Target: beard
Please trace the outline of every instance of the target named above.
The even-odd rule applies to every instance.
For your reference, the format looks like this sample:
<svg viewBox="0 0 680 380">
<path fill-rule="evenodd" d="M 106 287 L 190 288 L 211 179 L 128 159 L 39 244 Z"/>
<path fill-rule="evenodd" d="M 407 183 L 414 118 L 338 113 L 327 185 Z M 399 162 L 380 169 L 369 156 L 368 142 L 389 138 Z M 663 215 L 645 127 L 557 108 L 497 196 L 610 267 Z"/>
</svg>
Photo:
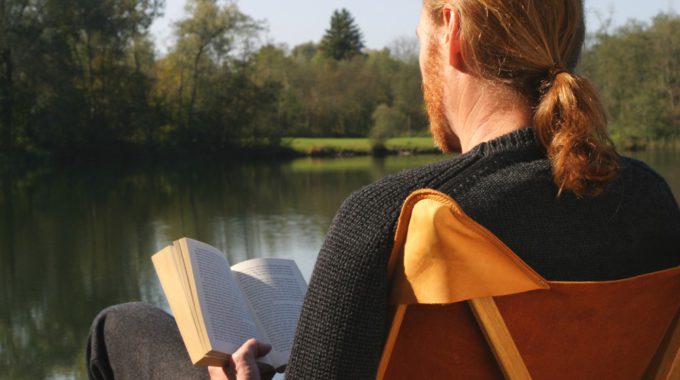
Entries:
<svg viewBox="0 0 680 380">
<path fill-rule="evenodd" d="M 442 73 L 444 67 L 438 46 L 435 42 L 429 41 L 427 49 L 428 60 L 423 71 L 423 84 L 422 84 L 424 100 L 430 124 L 430 131 L 437 147 L 445 153 L 461 152 L 461 147 L 459 139 L 454 133 L 446 116 L 444 97 L 444 79 Z"/>
</svg>

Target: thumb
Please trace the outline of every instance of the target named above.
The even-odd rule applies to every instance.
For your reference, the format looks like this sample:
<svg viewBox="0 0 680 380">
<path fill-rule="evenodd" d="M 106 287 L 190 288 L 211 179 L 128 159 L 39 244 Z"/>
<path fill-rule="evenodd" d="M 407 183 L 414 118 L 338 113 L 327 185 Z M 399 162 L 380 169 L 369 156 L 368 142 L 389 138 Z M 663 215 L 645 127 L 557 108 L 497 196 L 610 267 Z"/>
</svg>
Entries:
<svg viewBox="0 0 680 380">
<path fill-rule="evenodd" d="M 265 355 L 271 350 L 271 345 L 259 342 L 254 339 L 248 339 L 232 356 L 232 361 L 237 380 L 242 380 L 260 379 L 260 374 L 255 359 Z"/>
<path fill-rule="evenodd" d="M 267 354 L 271 351 L 272 347 L 271 344 L 265 343 L 260 342 L 252 339 L 255 343 L 254 351 L 252 351 L 255 358 L 258 358 L 263 356 Z"/>
</svg>

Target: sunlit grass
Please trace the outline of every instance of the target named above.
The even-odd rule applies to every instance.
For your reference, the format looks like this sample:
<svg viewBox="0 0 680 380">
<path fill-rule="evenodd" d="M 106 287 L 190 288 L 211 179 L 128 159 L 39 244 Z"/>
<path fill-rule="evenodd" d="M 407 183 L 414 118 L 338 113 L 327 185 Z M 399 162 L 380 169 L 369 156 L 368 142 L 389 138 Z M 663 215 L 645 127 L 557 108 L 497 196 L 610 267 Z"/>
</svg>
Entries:
<svg viewBox="0 0 680 380">
<path fill-rule="evenodd" d="M 289 138 L 283 138 L 283 144 L 298 152 L 305 154 L 324 153 L 351 154 L 369 154 L 372 149 L 370 140 L 367 138 Z M 437 149 L 430 137 L 400 137 L 396 138 L 388 139 L 385 144 L 386 148 L 391 151 L 419 153 L 436 153 Z"/>
<path fill-rule="evenodd" d="M 386 143 L 386 148 L 390 150 L 411 150 L 419 152 L 426 151 L 438 151 L 431 137 L 427 136 L 428 137 L 403 137 L 388 139 Z"/>
<path fill-rule="evenodd" d="M 325 150 L 329 150 L 341 152 L 345 152 L 366 153 L 370 152 L 371 148 L 368 138 L 284 138 L 282 143 L 296 151 L 308 154 L 314 152 L 320 152 Z"/>
</svg>

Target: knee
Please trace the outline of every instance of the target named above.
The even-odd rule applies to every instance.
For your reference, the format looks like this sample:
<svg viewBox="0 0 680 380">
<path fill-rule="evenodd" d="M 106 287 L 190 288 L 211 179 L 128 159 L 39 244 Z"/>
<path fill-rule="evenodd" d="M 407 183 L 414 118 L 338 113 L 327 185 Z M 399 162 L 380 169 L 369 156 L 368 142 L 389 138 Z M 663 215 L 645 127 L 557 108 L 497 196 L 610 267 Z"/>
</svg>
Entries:
<svg viewBox="0 0 680 380">
<path fill-rule="evenodd" d="M 86 357 L 89 379 L 109 379 L 113 378 L 113 373 L 111 365 L 110 350 L 116 351 L 117 344 L 125 340 L 125 335 L 130 333 L 130 328 L 146 315 L 150 313 L 157 313 L 151 305 L 139 302 L 135 302 L 116 305 L 108 307 L 100 312 L 94 319 L 89 332 L 86 350 Z"/>
<path fill-rule="evenodd" d="M 107 307 L 98 313 L 94 320 L 104 319 L 102 320 L 114 320 L 136 319 L 150 313 L 155 313 L 159 310 L 155 306 L 142 302 L 130 302 L 126 303 L 118 304 Z"/>
<path fill-rule="evenodd" d="M 164 311 L 152 305 L 142 302 L 131 302 L 111 306 L 104 309 L 96 316 L 92 325 L 91 333 L 102 334 L 107 336 L 130 333 L 136 330 L 145 328 L 156 325 L 161 322 L 171 319 Z"/>
<path fill-rule="evenodd" d="M 168 373 L 176 371 L 178 375 L 173 378 L 183 378 L 183 374 L 197 374 L 201 377 L 205 377 L 205 368 L 193 368 L 174 320 L 171 316 L 155 306 L 144 303 L 136 302 L 111 306 L 101 311 L 94 320 L 88 342 L 87 360 L 90 377 L 94 379 L 125 378 L 147 378 L 153 373 L 156 378 L 167 378 Z M 159 363 L 164 363 L 162 368 L 157 368 Z M 147 374 L 142 377 L 136 374 Z"/>
</svg>

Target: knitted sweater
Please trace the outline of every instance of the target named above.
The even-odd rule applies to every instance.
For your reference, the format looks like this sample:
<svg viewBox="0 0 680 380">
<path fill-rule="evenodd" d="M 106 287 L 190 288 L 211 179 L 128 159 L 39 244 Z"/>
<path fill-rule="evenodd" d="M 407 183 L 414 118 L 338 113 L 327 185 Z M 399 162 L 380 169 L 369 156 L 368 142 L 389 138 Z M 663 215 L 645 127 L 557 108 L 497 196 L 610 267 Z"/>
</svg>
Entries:
<svg viewBox="0 0 680 380">
<path fill-rule="evenodd" d="M 497 236 L 529 265 L 548 280 L 606 280 L 619 279 L 680 265 L 680 210 L 666 182 L 646 165 L 633 159 L 622 158 L 620 175 L 601 196 L 593 199 L 579 199 L 567 192 L 557 199 L 549 162 L 529 127 L 479 145 L 469 152 L 451 159 L 389 176 L 354 193 L 344 202 L 334 219 L 321 250 L 308 288 L 286 376 L 290 379 L 374 379 L 390 323 L 388 309 L 387 263 L 401 206 L 406 197 L 416 189 L 429 188 L 448 194 L 459 203 L 466 213 Z"/>
</svg>

